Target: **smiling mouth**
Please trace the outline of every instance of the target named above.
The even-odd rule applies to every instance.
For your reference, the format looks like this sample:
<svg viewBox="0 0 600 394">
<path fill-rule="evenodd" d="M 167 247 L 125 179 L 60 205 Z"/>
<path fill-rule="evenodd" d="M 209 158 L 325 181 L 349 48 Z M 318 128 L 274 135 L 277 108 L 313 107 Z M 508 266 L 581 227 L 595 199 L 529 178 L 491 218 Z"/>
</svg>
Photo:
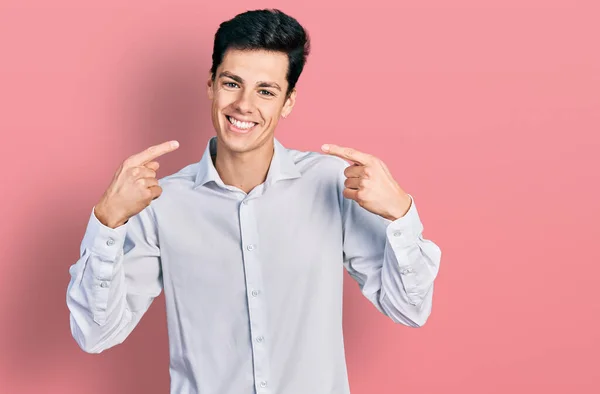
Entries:
<svg viewBox="0 0 600 394">
<path fill-rule="evenodd" d="M 230 116 L 226 115 L 226 117 L 230 124 L 234 126 L 234 128 L 243 131 L 248 131 L 258 124 L 254 122 L 242 121 L 241 121 Z"/>
</svg>

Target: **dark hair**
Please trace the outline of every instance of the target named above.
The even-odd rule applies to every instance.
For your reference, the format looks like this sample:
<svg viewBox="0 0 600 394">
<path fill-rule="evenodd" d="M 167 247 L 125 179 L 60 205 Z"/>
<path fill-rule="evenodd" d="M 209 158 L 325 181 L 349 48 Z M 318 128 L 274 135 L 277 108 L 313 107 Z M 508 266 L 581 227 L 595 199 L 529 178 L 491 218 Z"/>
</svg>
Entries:
<svg viewBox="0 0 600 394">
<path fill-rule="evenodd" d="M 307 31 L 301 26 L 297 20 L 276 9 L 264 9 L 244 12 L 227 21 L 221 23 L 215 35 L 212 58 L 211 77 L 214 81 L 217 68 L 221 63 L 227 49 L 248 50 L 262 50 L 283 52 L 287 54 L 288 60 L 287 80 L 288 84 L 287 94 L 289 94 L 295 86 L 303 69 L 310 50 L 310 41 Z"/>
</svg>

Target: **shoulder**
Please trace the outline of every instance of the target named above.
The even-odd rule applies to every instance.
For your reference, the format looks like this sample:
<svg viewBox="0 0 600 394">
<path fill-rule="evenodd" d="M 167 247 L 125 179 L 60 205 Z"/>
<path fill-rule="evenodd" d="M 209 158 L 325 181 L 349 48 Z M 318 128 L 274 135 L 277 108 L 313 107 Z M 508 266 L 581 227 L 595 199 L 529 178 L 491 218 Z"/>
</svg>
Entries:
<svg viewBox="0 0 600 394">
<path fill-rule="evenodd" d="M 320 152 L 310 151 L 304 151 L 293 149 L 287 149 L 288 153 L 292 158 L 296 166 L 302 175 L 305 175 L 311 178 L 325 179 L 337 181 L 343 174 L 344 169 L 349 166 L 348 162 L 338 157 L 325 154 Z"/>
<path fill-rule="evenodd" d="M 191 188 L 195 181 L 199 166 L 198 162 L 187 165 L 174 173 L 168 175 L 163 177 L 158 180 L 159 184 L 163 189 L 184 188 Z"/>
</svg>

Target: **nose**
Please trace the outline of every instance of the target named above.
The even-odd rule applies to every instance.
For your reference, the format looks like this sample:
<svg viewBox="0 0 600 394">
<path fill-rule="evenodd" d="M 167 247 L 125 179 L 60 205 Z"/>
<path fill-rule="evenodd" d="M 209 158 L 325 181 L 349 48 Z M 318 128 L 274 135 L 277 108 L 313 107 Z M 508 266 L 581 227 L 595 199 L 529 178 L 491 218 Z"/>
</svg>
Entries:
<svg viewBox="0 0 600 394">
<path fill-rule="evenodd" d="M 238 111 L 243 114 L 249 114 L 253 112 L 254 106 L 252 91 L 245 91 L 241 90 L 237 99 L 234 103 L 234 108 Z"/>
</svg>

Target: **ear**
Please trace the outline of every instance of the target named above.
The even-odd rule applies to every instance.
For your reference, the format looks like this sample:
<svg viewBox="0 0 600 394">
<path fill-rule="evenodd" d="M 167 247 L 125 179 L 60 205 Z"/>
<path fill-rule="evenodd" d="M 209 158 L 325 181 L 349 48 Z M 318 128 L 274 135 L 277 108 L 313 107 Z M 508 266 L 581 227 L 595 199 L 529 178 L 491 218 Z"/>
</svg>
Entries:
<svg viewBox="0 0 600 394">
<path fill-rule="evenodd" d="M 288 116 L 291 112 L 295 104 L 297 92 L 295 88 L 290 93 L 284 104 L 281 114 L 284 118 Z"/>
<path fill-rule="evenodd" d="M 209 72 L 209 76 L 207 82 L 207 93 L 209 100 L 211 100 L 212 101 L 214 97 L 213 90 L 213 86 L 214 82 L 212 81 L 212 77 Z"/>
</svg>

